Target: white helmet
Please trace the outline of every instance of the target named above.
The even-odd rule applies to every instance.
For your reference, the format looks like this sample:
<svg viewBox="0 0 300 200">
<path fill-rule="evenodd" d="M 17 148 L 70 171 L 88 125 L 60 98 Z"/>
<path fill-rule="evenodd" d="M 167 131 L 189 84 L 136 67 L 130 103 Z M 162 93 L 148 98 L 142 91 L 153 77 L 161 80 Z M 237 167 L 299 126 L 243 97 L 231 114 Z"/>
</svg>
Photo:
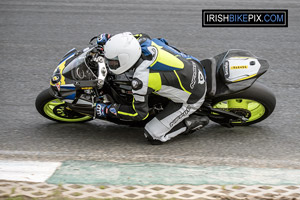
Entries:
<svg viewBox="0 0 300 200">
<path fill-rule="evenodd" d="M 108 64 L 111 71 L 115 74 L 120 74 L 128 70 L 129 69 L 137 62 L 141 55 L 141 47 L 139 43 L 135 37 L 129 32 L 126 32 L 115 35 L 108 40 L 104 46 L 104 54 L 108 61 Z"/>
</svg>

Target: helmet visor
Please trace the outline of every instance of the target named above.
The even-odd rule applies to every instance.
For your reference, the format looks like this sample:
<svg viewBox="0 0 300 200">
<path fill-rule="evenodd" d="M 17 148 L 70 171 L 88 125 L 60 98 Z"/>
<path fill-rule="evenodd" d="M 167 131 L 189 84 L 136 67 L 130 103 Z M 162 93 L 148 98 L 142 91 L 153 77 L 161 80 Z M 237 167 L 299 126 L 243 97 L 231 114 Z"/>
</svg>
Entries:
<svg viewBox="0 0 300 200">
<path fill-rule="evenodd" d="M 112 59 L 106 59 L 107 65 L 108 65 L 110 69 L 115 70 L 119 68 L 120 67 L 120 63 L 118 59 L 118 57 L 116 57 Z"/>
</svg>

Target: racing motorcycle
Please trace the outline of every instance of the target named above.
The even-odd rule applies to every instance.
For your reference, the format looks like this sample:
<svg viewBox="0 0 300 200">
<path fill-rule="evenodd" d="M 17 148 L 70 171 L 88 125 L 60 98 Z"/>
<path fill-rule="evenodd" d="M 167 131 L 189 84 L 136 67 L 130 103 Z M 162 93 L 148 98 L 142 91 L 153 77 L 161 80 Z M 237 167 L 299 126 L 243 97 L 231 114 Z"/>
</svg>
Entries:
<svg viewBox="0 0 300 200">
<path fill-rule="evenodd" d="M 58 122 L 73 123 L 80 123 L 89 121 L 96 118 L 96 114 L 92 108 L 98 103 L 104 103 L 106 104 L 115 103 L 131 105 L 133 100 L 132 90 L 131 81 L 132 83 L 134 69 L 120 75 L 113 74 L 109 69 L 101 46 L 93 43 L 95 37 L 92 38 L 88 47 L 82 50 L 72 49 L 63 57 L 54 71 L 50 81 L 50 88 L 44 90 L 37 96 L 35 104 L 38 112 L 44 117 Z M 242 126 L 246 126 L 260 122 L 270 116 L 274 109 L 276 104 L 276 99 L 273 93 L 265 86 L 255 81 L 268 70 L 269 66 L 267 60 L 257 57 L 247 50 L 230 50 L 208 59 L 205 59 L 200 61 L 206 72 L 207 90 L 205 101 L 199 110 L 193 114 L 208 116 L 210 120 L 227 127 Z M 140 122 L 128 121 L 112 118 L 104 119 L 119 124 L 125 124 L 135 126 L 143 126 L 157 114 L 162 111 L 169 101 L 169 99 L 153 94 L 149 96 L 149 117 L 145 120 Z"/>
</svg>

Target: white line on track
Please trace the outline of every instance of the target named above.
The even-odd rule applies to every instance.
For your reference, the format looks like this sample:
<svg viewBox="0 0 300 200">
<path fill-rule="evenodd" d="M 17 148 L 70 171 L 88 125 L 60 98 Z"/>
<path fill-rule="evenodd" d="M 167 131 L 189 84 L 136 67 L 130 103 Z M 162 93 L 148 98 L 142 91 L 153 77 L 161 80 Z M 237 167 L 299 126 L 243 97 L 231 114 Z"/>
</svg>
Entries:
<svg viewBox="0 0 300 200">
<path fill-rule="evenodd" d="M 39 182 L 45 182 L 55 171 L 61 164 L 60 162 L 50 162 L 28 161 L 18 161 L 0 160 L 0 180 L 18 181 Z"/>
</svg>

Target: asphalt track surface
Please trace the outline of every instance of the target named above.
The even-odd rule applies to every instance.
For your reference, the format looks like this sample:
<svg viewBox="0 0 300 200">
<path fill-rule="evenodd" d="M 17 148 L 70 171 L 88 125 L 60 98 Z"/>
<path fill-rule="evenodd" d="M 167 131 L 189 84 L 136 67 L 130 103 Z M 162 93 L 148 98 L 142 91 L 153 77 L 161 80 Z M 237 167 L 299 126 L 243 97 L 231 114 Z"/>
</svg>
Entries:
<svg viewBox="0 0 300 200">
<path fill-rule="evenodd" d="M 300 94 L 299 90 L 300 82 L 299 58 L 300 52 L 300 4 L 298 0 L 265 0 L 243 1 L 237 0 L 223 1 L 173 0 L 125 1 L 107 0 L 103 1 L 89 0 L 85 1 L 77 0 L 50 1 L 44 0 L 38 1 L 0 0 L 0 53 L 1 57 L 0 70 L 0 159 L 41 160 L 93 160 L 131 162 L 182 163 L 202 165 L 216 165 L 295 168 L 300 170 L 300 123 L 299 104 Z M 91 37 L 103 32 L 115 34 L 124 31 L 130 31 L 134 33 L 144 32 L 153 37 L 164 37 L 173 45 L 185 52 L 201 59 L 213 56 L 229 49 L 248 49 L 256 55 L 268 59 L 270 63 L 270 70 L 258 81 L 270 87 L 277 97 L 277 105 L 273 114 L 266 120 L 250 127 L 237 127 L 229 129 L 211 122 L 208 126 L 194 134 L 187 136 L 180 136 L 161 146 L 148 145 L 143 135 L 143 129 L 116 125 L 98 120 L 84 124 L 61 124 L 50 121 L 39 115 L 34 106 L 36 96 L 49 86 L 49 78 L 60 59 L 68 50 L 74 47 L 80 49 L 85 47 Z M 273 8 L 289 10 L 289 28 L 202 28 L 201 9 L 225 9 L 238 8 L 242 9 L 259 8 L 269 9 Z"/>
</svg>

